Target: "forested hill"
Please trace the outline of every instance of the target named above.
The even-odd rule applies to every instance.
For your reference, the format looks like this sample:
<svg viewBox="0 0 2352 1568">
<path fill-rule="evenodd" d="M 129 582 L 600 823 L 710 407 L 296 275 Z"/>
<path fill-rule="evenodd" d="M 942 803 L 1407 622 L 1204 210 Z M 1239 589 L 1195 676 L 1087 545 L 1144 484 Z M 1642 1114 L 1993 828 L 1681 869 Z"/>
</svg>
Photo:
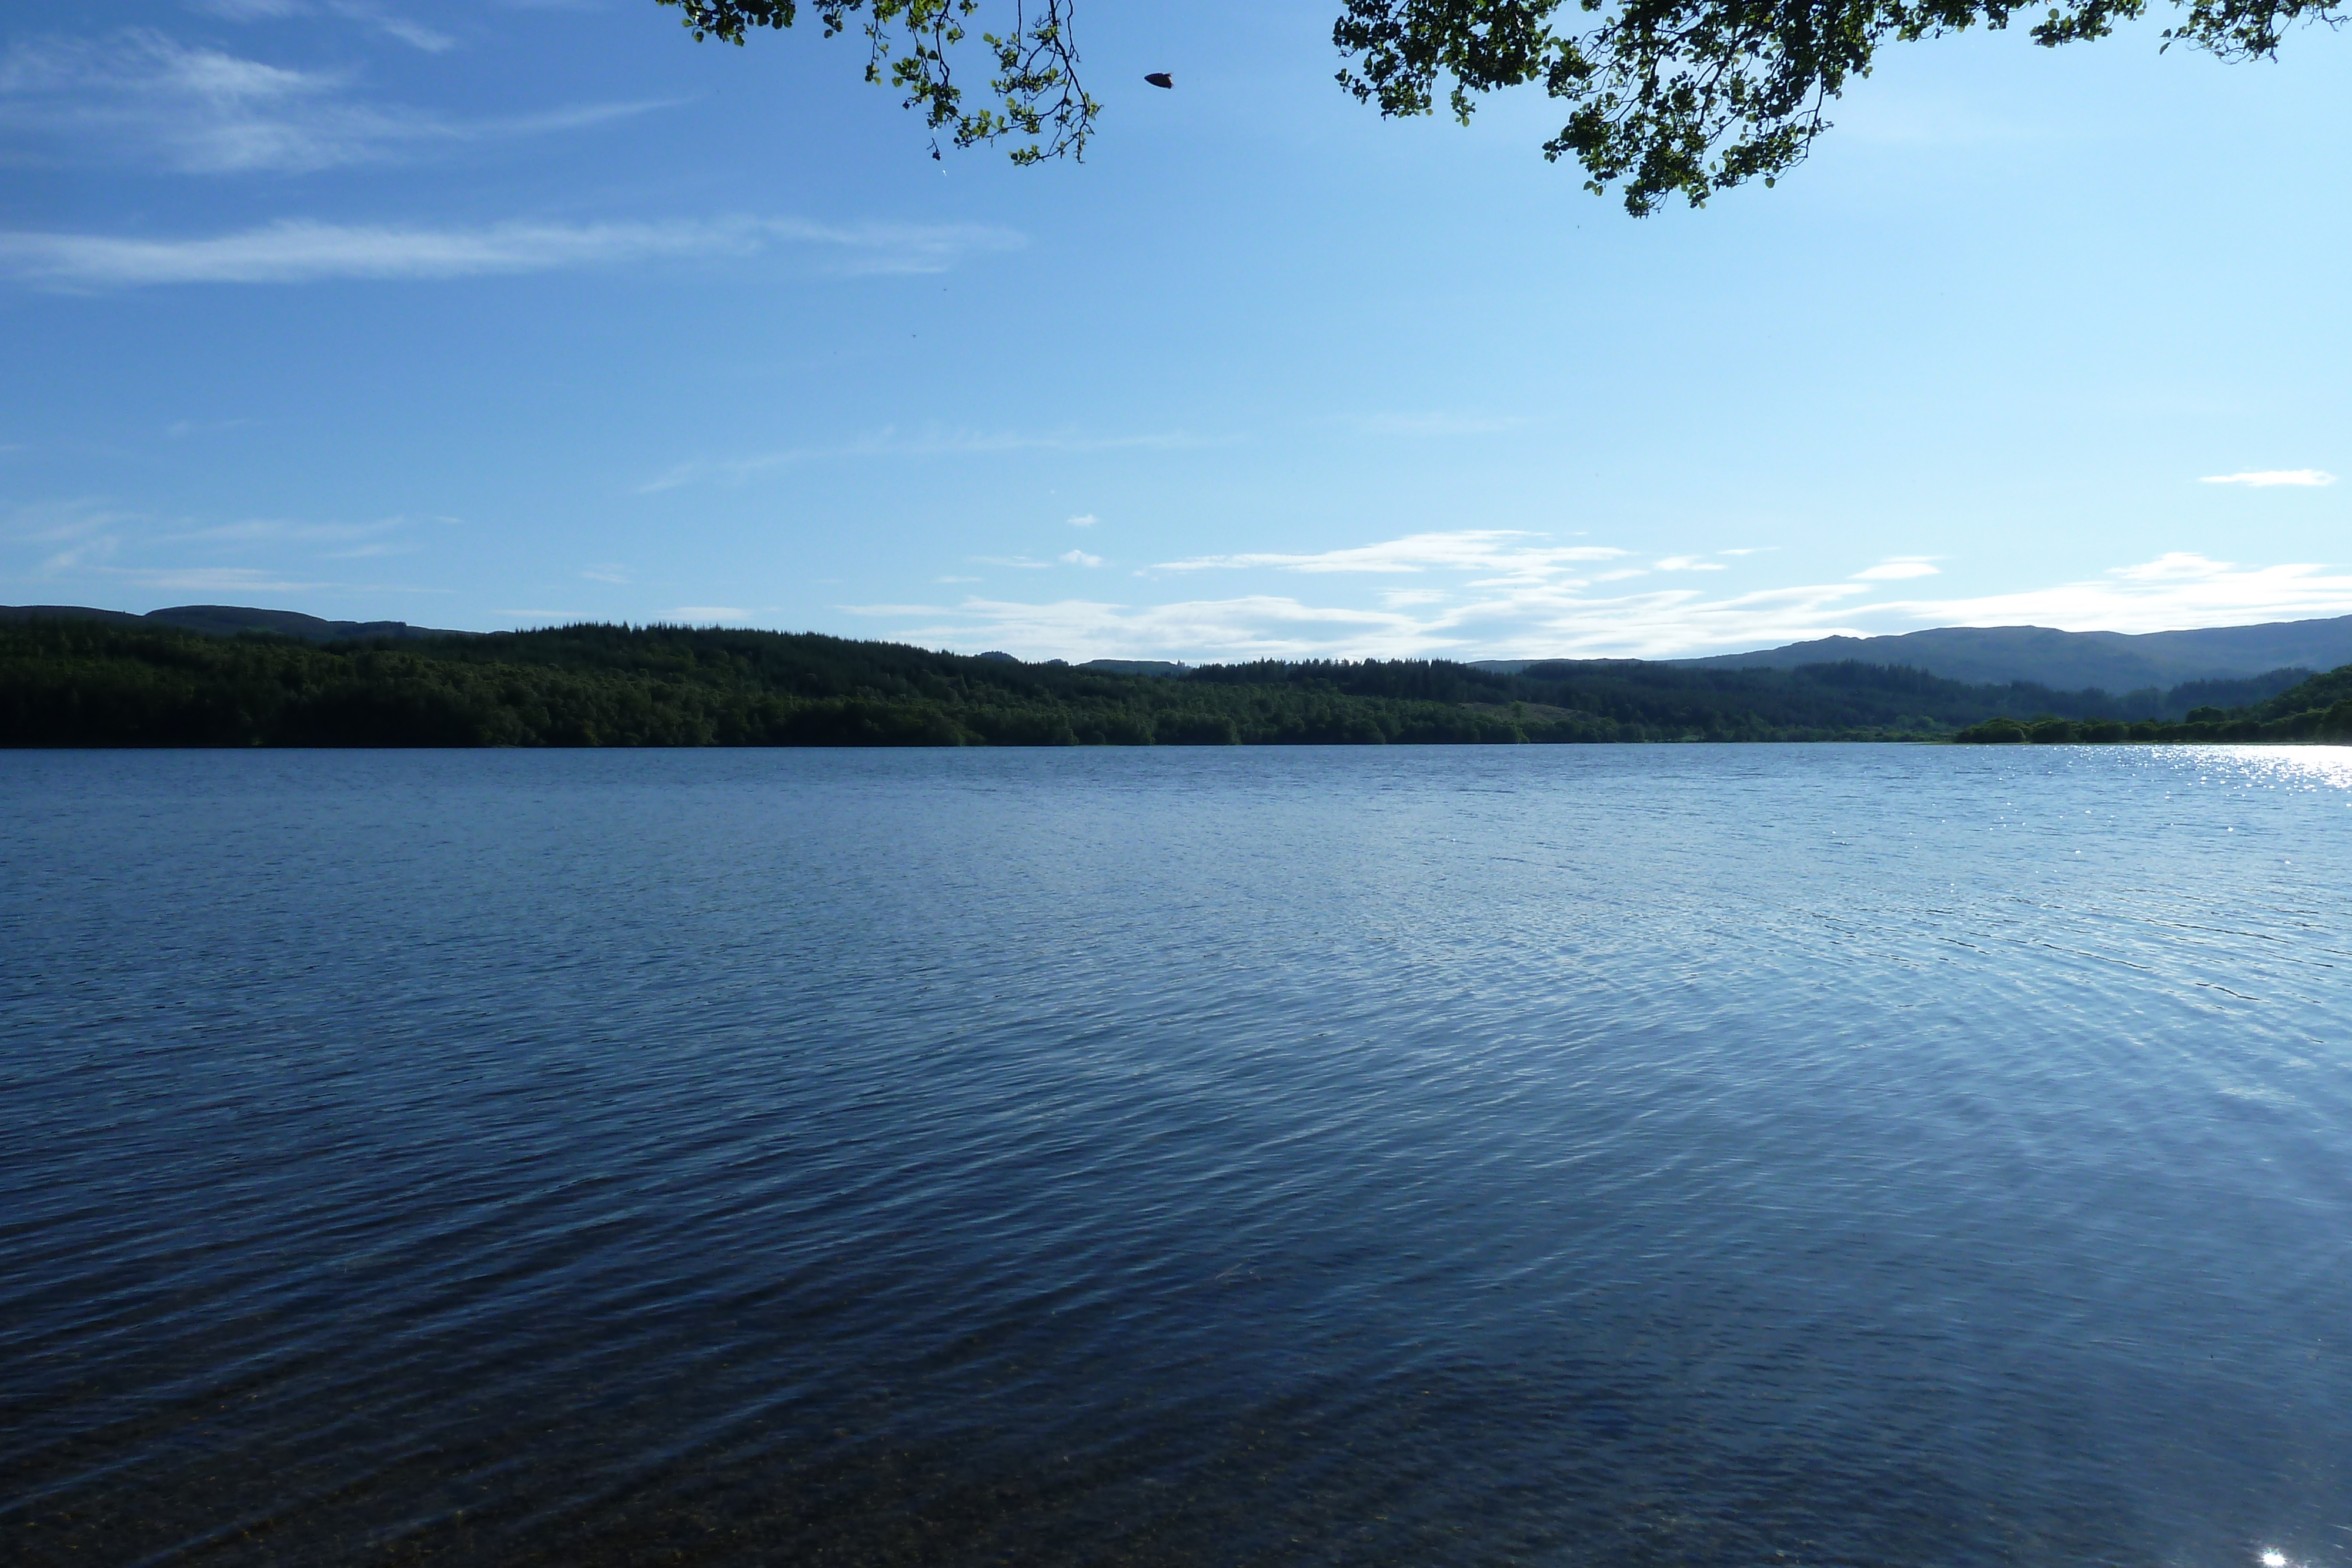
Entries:
<svg viewBox="0 0 2352 1568">
<path fill-rule="evenodd" d="M 92 620 L 41 619 L 0 625 L 0 744 L 122 746 L 820 745 L 1370 743 L 1941 738 L 1993 716 L 2131 717 L 2121 700 L 2097 691 L 2061 693 L 2024 685 L 1971 686 L 1910 670 L 1850 663 L 1784 670 L 1720 670 L 1612 661 L 1541 663 L 1507 675 L 1444 661 L 1269 663 L 1201 668 L 1172 676 L 931 652 L 898 644 L 762 632 L 582 625 L 527 632 L 317 643 L 268 635 L 227 636 Z M 2302 671 L 2249 681 L 2235 702 L 2255 701 L 2293 684 Z"/>
<path fill-rule="evenodd" d="M 2259 702 L 2228 709 L 2216 706 L 2193 708 L 2179 722 L 2076 721 L 2048 715 L 2027 724 L 2007 716 L 1990 717 L 1961 731 L 1953 738 L 1963 743 L 1990 744 L 2022 742 L 2051 743 L 2175 741 L 2352 741 L 2352 664 L 2314 676 Z"/>
</svg>

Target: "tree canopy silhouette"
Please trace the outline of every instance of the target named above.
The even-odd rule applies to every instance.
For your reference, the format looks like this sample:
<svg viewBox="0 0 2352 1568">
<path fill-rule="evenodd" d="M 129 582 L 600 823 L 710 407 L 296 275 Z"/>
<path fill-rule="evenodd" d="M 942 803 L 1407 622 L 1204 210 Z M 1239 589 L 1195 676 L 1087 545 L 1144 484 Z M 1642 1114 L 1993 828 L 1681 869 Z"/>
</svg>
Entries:
<svg viewBox="0 0 2352 1568">
<path fill-rule="evenodd" d="M 2028 8 L 2000 0 L 1345 0 L 1332 36 L 1343 59 L 1339 84 L 1386 117 L 1430 114 L 1440 100 L 1465 123 L 1484 93 L 1538 84 L 1568 110 L 1563 128 L 1542 146 L 1547 159 L 1572 158 L 1595 194 L 1617 188 L 1629 213 L 1646 215 L 1678 193 L 1692 205 L 1754 178 L 1769 184 L 1801 161 L 1829 123 L 1823 111 L 1853 78 L 1867 75 L 1881 45 L 1941 37 L 1979 26 L 2001 30 Z M 1079 84 L 1071 0 L 810 0 L 826 37 L 856 28 L 867 42 L 866 79 L 899 88 L 933 130 L 962 148 L 1012 139 L 1015 163 L 1083 155 L 1102 108 Z M 2270 57 L 2296 22 L 2342 23 L 2342 0 L 2176 0 L 2180 14 L 2160 37 L 2233 59 Z M 751 30 L 793 26 L 800 0 L 657 0 L 681 8 L 694 35 L 741 44 Z M 2147 11 L 2147 0 L 2057 0 L 2030 31 L 2045 47 L 2101 37 Z M 955 73 L 976 27 L 990 77 L 974 108 Z"/>
</svg>

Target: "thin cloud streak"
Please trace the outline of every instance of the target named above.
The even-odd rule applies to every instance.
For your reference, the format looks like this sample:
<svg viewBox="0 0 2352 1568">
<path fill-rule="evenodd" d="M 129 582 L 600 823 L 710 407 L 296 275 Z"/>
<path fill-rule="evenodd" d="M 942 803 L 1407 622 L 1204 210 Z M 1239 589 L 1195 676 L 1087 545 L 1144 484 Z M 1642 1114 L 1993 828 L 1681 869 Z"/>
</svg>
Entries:
<svg viewBox="0 0 2352 1568">
<path fill-rule="evenodd" d="M 197 568 L 181 569 L 132 570 L 121 573 L 125 580 L 142 590 L 237 594 L 310 591 L 353 586 L 328 580 L 298 580 L 267 569 Z"/>
<path fill-rule="evenodd" d="M 1203 556 L 1157 564 L 1153 570 L 1180 571 L 1270 569 L 1315 573 L 1412 572 L 1436 569 L 1500 571 L 1532 580 L 1547 578 L 1567 564 L 1605 561 L 1625 556 L 1629 551 L 1610 547 L 1525 545 L 1517 541 L 1542 537 L 1517 530 L 1461 530 L 1421 534 L 1370 546 L 1300 554 L 1261 552 Z"/>
<path fill-rule="evenodd" d="M 2252 471 L 2221 476 L 2206 476 L 2198 482 L 2211 485 L 2234 485 L 2258 488 L 2280 486 L 2327 486 L 2336 482 L 2335 475 L 2322 470 L 2307 468 L 2293 470 Z"/>
<path fill-rule="evenodd" d="M 896 633 L 927 645 L 978 648 L 1010 643 L 1038 652 L 1053 649 L 1068 657 L 1157 656 L 1175 648 L 1212 651 L 1221 660 L 1313 657 L 1342 646 L 1391 655 L 1417 651 L 1415 632 L 1408 618 L 1381 612 L 1309 606 L 1285 596 L 1253 596 L 1142 607 L 1075 599 L 1044 604 L 971 599 L 952 609 L 908 605 L 841 606 L 848 613 L 893 619 L 923 618 L 924 622 Z"/>
<path fill-rule="evenodd" d="M 325 565 L 422 553 L 428 546 L 410 532 L 411 518 L 396 516 L 368 522 L 314 522 L 280 518 L 250 518 L 209 526 L 111 509 L 100 501 L 85 499 L 20 508 L 0 524 L 0 567 L 12 580 L 68 585 L 46 589 L 43 598 L 106 604 L 121 589 L 225 596 L 365 588 L 372 591 L 438 592 L 442 590 L 345 580 L 342 568 Z M 11 559 L 11 547 L 30 547 L 29 573 Z"/>
<path fill-rule="evenodd" d="M 457 39 L 394 13 L 352 0 L 331 0 L 329 8 L 336 15 L 361 24 L 371 30 L 427 53 L 441 53 L 456 47 Z"/>
<path fill-rule="evenodd" d="M 1010 432 L 935 431 L 908 434 L 887 427 L 877 434 L 838 445 L 793 448 L 729 459 L 698 459 L 684 462 L 636 487 L 637 494 L 654 494 L 703 482 L 744 480 L 758 473 L 803 462 L 877 457 L 929 457 L 1035 451 L 1083 453 L 1121 450 L 1180 450 L 1213 444 L 1209 441 L 1180 431 L 1122 436 L 1087 436 L 1069 433 L 1038 434 Z M 1072 526 L 1091 527 L 1096 520 L 1091 516 L 1068 519 Z"/>
<path fill-rule="evenodd" d="M 265 542 L 352 542 L 370 538 L 402 528 L 405 519 L 396 517 L 367 524 L 309 523 L 278 519 L 252 519 L 160 537 L 163 542 L 191 542 L 236 544 Z"/>
<path fill-rule="evenodd" d="M 518 222 L 471 229 L 339 225 L 295 219 L 230 235 L 194 239 L 152 239 L 51 233 L 0 232 L 0 272 L 21 281 L 59 287 L 104 287 L 201 283 L 302 283 L 331 279 L 435 280 L 470 276 L 524 273 L 685 256 L 758 253 L 779 242 L 799 242 L 849 252 L 844 271 L 940 271 L 965 249 L 1008 248 L 1020 240 L 1005 232 L 962 225 L 927 230 L 882 225 L 851 229 L 790 220 L 741 218 L 710 222 L 572 224 Z"/>
<path fill-rule="evenodd" d="M 132 29 L 104 42 L 56 39 L 19 43 L 0 58 L 0 126 L 49 140 L 49 161 L 79 163 L 95 156 L 156 165 L 186 173 L 299 172 L 395 160 L 432 147 L 562 132 L 673 106 L 675 99 L 591 104 L 483 120 L 453 120 L 415 108 L 352 102 L 350 73 L 283 68 L 209 47 L 186 46 L 153 30 Z M 379 14 L 377 26 L 415 43 L 439 36 Z"/>
<path fill-rule="evenodd" d="M 127 526 L 144 520 L 136 514 L 116 511 L 93 499 L 77 499 L 18 507 L 0 527 L 0 542 L 35 547 L 41 554 L 29 574 L 11 572 L 11 580 L 37 580 L 79 570 L 92 569 L 120 552 Z"/>
<path fill-rule="evenodd" d="M 302 0 L 193 0 L 193 9 L 232 22 L 244 23 L 278 19 L 296 15 L 307 14 L 309 7 Z"/>
</svg>

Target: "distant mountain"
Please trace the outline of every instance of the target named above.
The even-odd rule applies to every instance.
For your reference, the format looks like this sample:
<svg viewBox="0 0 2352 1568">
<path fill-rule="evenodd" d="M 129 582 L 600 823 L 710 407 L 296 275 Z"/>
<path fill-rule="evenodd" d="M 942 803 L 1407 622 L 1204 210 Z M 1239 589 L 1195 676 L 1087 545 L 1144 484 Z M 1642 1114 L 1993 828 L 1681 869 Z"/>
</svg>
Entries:
<svg viewBox="0 0 2352 1568">
<path fill-rule="evenodd" d="M 142 615 L 79 606 L 34 605 L 30 606 L 0 606 L 0 621 L 58 619 L 94 620 L 122 625 L 163 626 L 222 635 L 250 632 L 268 632 L 315 641 L 464 636 L 471 633 L 413 626 L 404 622 L 366 622 L 330 621 L 295 612 L 220 605 L 191 605 L 163 609 Z"/>
<path fill-rule="evenodd" d="M 2196 681 L 2244 678 L 2287 667 L 2329 670 L 2352 663 L 2352 615 L 2338 618 L 2137 634 L 2103 632 L 2074 632 L 2032 626 L 1982 628 L 1949 627 L 1871 638 L 1829 637 L 1764 651 L 1669 662 L 1699 668 L 1786 668 L 1850 660 L 1916 668 L 1948 678 L 1973 684 L 2028 681 L 2058 689 L 2100 688 L 2118 694 Z"/>
</svg>

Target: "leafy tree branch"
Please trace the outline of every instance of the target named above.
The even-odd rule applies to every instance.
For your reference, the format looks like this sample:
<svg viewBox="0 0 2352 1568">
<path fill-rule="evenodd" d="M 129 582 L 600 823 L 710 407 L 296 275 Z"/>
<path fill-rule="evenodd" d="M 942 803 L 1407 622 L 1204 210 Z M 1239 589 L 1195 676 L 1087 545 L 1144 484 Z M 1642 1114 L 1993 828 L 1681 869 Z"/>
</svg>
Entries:
<svg viewBox="0 0 2352 1568">
<path fill-rule="evenodd" d="M 971 36 L 966 22 L 982 9 L 981 0 L 816 0 L 810 7 L 827 38 L 858 27 L 868 44 L 866 79 L 904 91 L 904 108 L 921 108 L 934 134 L 944 132 L 958 148 L 1026 137 L 1010 154 L 1017 165 L 1062 157 L 1081 160 L 1100 107 L 1080 85 L 1070 21 L 1071 0 L 1010 0 L 1010 25 L 1002 32 L 981 32 L 979 41 L 993 68 L 985 104 L 968 110 L 955 74 L 956 58 Z M 713 37 L 740 46 L 753 30 L 790 28 L 799 17 L 799 0 L 657 0 L 684 11 L 683 24 L 699 41 Z"/>
<path fill-rule="evenodd" d="M 1942 37 L 1979 26 L 2000 31 L 2029 10 L 2015 0 L 1345 0 L 1332 37 L 1344 59 L 1339 84 L 1386 117 L 1429 115 L 1442 95 L 1450 112 L 1465 124 L 1483 94 L 1537 83 L 1568 109 L 1565 124 L 1541 149 L 1549 160 L 1573 159 L 1595 194 L 1617 188 L 1629 213 L 1644 216 L 1678 194 L 1691 205 L 1753 179 L 1769 184 L 1801 162 L 1829 123 L 1824 111 L 1855 77 L 1868 76 L 1880 46 Z M 961 148 L 1015 137 L 1015 162 L 1082 156 L 1101 106 L 1080 88 L 1069 16 L 1076 0 L 814 0 L 826 37 L 860 26 L 870 44 L 866 78 L 897 87 Z M 2287 30 L 2301 22 L 2341 26 L 2346 0 L 2181 0 L 2181 16 L 2160 37 L 2231 59 L 2273 58 Z M 681 8 L 694 35 L 741 44 L 749 29 L 792 26 L 797 0 L 658 0 Z M 2146 13 L 2148 0 L 2057 0 L 2029 32 L 2043 47 L 2099 38 Z M 979 36 L 993 68 L 987 105 L 967 110 L 952 62 L 984 3 L 1010 11 L 1009 27 Z"/>
</svg>

